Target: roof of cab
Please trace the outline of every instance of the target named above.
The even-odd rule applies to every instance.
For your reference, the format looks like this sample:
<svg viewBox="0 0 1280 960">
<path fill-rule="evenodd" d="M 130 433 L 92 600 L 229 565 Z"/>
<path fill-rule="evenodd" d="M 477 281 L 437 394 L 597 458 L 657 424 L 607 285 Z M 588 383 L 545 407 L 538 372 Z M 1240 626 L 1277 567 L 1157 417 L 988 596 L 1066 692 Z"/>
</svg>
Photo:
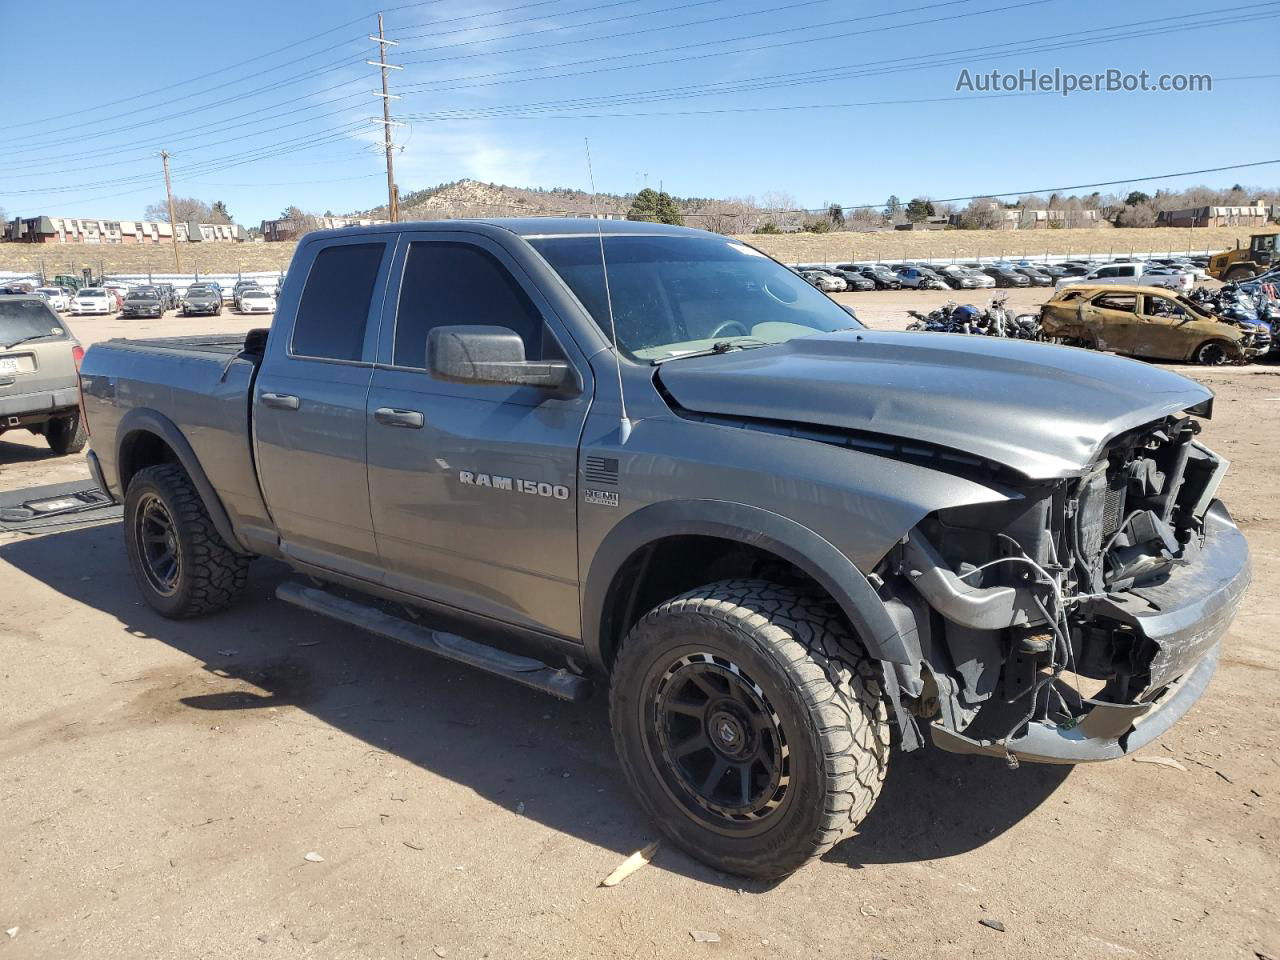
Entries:
<svg viewBox="0 0 1280 960">
<path fill-rule="evenodd" d="M 596 235 L 597 228 L 606 235 L 628 235 L 717 236 L 701 229 L 638 221 L 594 219 L 582 217 L 528 217 L 524 218 L 485 218 L 424 221 L 404 221 L 366 226 L 356 226 L 311 232 L 305 235 L 304 240 L 311 240 L 345 236 L 407 231 L 461 230 L 480 227 L 483 233 L 496 228 L 524 237 L 580 235 Z"/>
</svg>

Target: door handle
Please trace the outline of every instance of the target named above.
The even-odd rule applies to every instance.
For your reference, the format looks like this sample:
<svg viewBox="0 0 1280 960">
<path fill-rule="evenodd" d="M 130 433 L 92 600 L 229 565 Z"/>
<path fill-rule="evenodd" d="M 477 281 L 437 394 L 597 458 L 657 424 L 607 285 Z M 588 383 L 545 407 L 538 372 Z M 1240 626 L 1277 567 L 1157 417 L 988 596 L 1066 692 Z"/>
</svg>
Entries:
<svg viewBox="0 0 1280 960">
<path fill-rule="evenodd" d="M 424 415 L 419 411 L 397 408 L 381 407 L 375 410 L 374 417 L 378 422 L 388 426 L 416 429 L 424 427 Z"/>
<path fill-rule="evenodd" d="M 262 392 L 261 397 L 262 403 L 266 406 L 279 409 L 291 410 L 295 410 L 299 409 L 299 400 L 297 396 L 270 392 Z"/>
</svg>

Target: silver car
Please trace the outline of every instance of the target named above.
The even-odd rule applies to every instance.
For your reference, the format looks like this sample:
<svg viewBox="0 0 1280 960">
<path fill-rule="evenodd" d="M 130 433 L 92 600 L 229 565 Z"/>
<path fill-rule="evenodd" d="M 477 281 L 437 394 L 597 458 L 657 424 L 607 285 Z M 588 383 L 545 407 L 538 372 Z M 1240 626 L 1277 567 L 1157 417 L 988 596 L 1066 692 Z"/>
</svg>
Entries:
<svg viewBox="0 0 1280 960">
<path fill-rule="evenodd" d="M 86 435 L 80 415 L 77 375 L 83 349 L 43 296 L 35 295 L 0 297 L 0 435 L 9 430 L 23 428 L 34 434 L 42 434 L 57 454 L 77 453 L 85 445 Z"/>
</svg>

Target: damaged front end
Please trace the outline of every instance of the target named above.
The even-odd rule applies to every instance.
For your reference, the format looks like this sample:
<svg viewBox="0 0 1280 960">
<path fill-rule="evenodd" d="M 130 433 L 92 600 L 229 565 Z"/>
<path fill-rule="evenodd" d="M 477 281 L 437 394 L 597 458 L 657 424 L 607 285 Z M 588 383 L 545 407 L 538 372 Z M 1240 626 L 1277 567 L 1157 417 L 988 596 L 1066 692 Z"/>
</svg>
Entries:
<svg viewBox="0 0 1280 960">
<path fill-rule="evenodd" d="M 1008 502 L 943 510 L 924 518 L 876 569 L 879 592 L 900 633 L 917 656 L 912 663 L 891 665 L 901 721 L 909 715 L 929 721 L 934 743 L 946 750 L 1044 762 L 1071 763 L 1111 759 L 1131 752 L 1160 735 L 1201 696 L 1215 668 L 1221 643 L 1250 579 L 1249 555 L 1244 538 L 1215 494 L 1228 464 L 1197 441 L 1199 423 L 1193 416 L 1170 416 L 1115 438 L 1081 477 L 1021 486 Z M 914 722 L 904 722 L 904 746 L 912 746 Z"/>
</svg>

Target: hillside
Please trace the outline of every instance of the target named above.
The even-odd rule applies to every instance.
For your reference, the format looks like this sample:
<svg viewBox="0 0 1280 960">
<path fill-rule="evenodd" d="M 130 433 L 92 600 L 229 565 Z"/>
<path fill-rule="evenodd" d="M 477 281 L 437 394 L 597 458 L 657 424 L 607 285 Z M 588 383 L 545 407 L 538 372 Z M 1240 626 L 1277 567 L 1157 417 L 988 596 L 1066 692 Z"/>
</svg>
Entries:
<svg viewBox="0 0 1280 960">
<path fill-rule="evenodd" d="M 1248 237 L 1248 229 L 1222 228 L 1195 229 L 1135 228 L 1118 230 L 966 231 L 751 235 L 740 238 L 785 262 L 842 262 L 847 260 L 970 259 L 982 256 L 1038 257 L 1046 254 L 1116 256 L 1137 252 L 1201 253 L 1225 249 Z M 68 272 L 78 274 L 84 265 L 108 274 L 171 273 L 174 259 L 169 245 L 34 244 L 4 243 L 0 245 L 0 269 L 21 272 L 44 270 L 47 275 Z M 181 246 L 183 269 L 217 273 L 281 270 L 288 266 L 295 243 L 205 244 Z M 410 215 L 414 218 L 440 217 L 442 213 L 422 204 Z"/>
<path fill-rule="evenodd" d="M 625 213 L 634 198 L 630 195 L 602 194 L 593 195 L 585 191 L 569 188 L 536 189 L 515 187 L 464 179 L 404 194 L 401 198 L 401 219 L 426 219 L 515 216 L 559 216 L 597 212 L 606 213 Z M 694 216 L 711 201 L 701 198 L 678 198 L 674 200 L 683 215 Z M 352 216 L 381 217 L 386 215 L 385 205 L 365 211 L 360 211 Z"/>
</svg>

